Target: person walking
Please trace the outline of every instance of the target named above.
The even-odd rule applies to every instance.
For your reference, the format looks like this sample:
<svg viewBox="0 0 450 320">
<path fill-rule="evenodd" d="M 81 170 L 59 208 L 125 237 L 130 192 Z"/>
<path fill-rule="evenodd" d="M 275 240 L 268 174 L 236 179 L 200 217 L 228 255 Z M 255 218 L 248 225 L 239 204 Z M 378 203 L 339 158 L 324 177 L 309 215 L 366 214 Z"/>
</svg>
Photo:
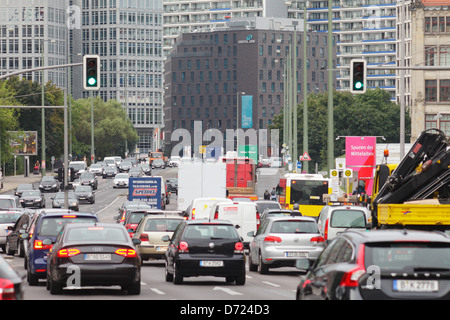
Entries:
<svg viewBox="0 0 450 320">
<path fill-rule="evenodd" d="M 270 194 L 270 200 L 275 201 L 277 201 L 276 190 L 276 189 L 274 186 Z"/>
<path fill-rule="evenodd" d="M 264 196 L 264 200 L 270 200 L 270 194 L 267 189 L 266 191 L 265 189 Z"/>
</svg>

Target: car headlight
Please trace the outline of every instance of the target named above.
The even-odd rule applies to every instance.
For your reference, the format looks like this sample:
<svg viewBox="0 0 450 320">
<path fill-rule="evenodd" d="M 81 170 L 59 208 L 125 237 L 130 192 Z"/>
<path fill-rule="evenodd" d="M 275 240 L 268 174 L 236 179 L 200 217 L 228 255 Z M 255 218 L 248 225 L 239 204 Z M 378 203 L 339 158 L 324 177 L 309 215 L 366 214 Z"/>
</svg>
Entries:
<svg viewBox="0 0 450 320">
<path fill-rule="evenodd" d="M 77 206 L 78 205 L 77 202 L 73 202 L 72 204 L 71 202 L 71 206 Z"/>
<path fill-rule="evenodd" d="M 41 184 L 40 183 L 39 188 L 43 188 L 43 185 Z"/>
<path fill-rule="evenodd" d="M 24 199 L 21 199 L 18 201 L 23 202 L 24 202 Z"/>
<path fill-rule="evenodd" d="M 56 187 L 58 185 L 55 184 L 51 187 Z"/>
</svg>

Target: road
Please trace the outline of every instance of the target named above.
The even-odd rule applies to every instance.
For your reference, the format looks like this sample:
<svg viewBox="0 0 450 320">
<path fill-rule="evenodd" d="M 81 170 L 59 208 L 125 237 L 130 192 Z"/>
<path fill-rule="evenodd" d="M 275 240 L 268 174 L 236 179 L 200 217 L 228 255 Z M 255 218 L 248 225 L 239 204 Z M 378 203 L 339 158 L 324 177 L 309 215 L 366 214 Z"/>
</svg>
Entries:
<svg viewBox="0 0 450 320">
<path fill-rule="evenodd" d="M 51 295 L 46 289 L 44 280 L 36 287 L 30 287 L 26 281 L 24 287 L 26 299 L 39 300 L 90 300 L 94 299 L 105 300 L 136 300 L 140 299 L 149 300 L 264 300 L 294 300 L 296 287 L 303 274 L 294 268 L 285 268 L 273 269 L 266 275 L 261 275 L 256 272 L 249 272 L 247 266 L 246 285 L 240 286 L 226 283 L 224 278 L 207 277 L 185 278 L 183 285 L 175 285 L 164 280 L 164 260 L 147 261 L 142 267 L 141 285 L 141 294 L 137 296 L 128 296 L 117 287 L 101 287 L 64 290 L 63 294 L 59 296 Z M 103 179 L 99 177 L 99 186 L 96 192 L 96 200 L 95 204 L 80 203 L 80 211 L 89 211 L 96 212 L 101 222 L 113 222 L 119 208 L 126 199 L 128 189 L 114 189 L 112 179 Z M 262 195 L 265 189 L 270 189 L 275 185 L 278 178 L 278 171 L 271 169 L 260 169 L 258 177 L 258 194 Z M 16 256 L 12 258 L 2 254 L 19 274 L 26 275 L 26 271 L 23 267 L 23 259 Z M 168 168 L 163 170 L 159 169 L 154 170 L 153 175 L 161 175 L 165 178 L 177 177 L 177 168 Z M 176 195 L 172 194 L 167 210 L 177 210 Z M 51 207 L 51 198 L 55 193 L 46 193 L 46 200 L 47 207 Z"/>
</svg>

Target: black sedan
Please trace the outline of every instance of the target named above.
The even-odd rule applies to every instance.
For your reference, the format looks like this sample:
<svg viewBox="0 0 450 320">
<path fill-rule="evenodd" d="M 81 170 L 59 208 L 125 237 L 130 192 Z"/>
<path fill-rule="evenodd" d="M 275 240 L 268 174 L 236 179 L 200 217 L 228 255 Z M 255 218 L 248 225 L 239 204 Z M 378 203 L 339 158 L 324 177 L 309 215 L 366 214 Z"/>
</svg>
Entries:
<svg viewBox="0 0 450 320">
<path fill-rule="evenodd" d="M 45 208 L 45 198 L 43 194 L 40 190 L 34 190 L 30 191 L 23 191 L 22 195 L 20 199 L 20 204 L 21 202 L 22 207 L 32 207 Z"/>
<path fill-rule="evenodd" d="M 174 193 L 177 194 L 178 188 L 178 178 L 168 178 L 166 181 L 166 183 L 168 186 L 169 191 Z"/>
<path fill-rule="evenodd" d="M 181 284 L 184 277 L 199 276 L 208 276 L 225 277 L 226 281 L 230 283 L 235 281 L 237 285 L 244 285 L 246 280 L 244 248 L 242 240 L 239 236 L 233 224 L 229 221 L 215 220 L 211 222 L 208 220 L 187 220 L 180 223 L 170 240 L 168 235 L 162 237 L 162 241 L 171 241 L 165 254 L 166 261 L 165 266 L 165 281 L 174 281 L 174 284 Z"/>
<path fill-rule="evenodd" d="M 95 193 L 92 188 L 91 186 L 80 185 L 75 188 L 74 192 L 76 196 L 79 201 L 83 200 L 88 202 L 92 204 L 95 203 Z"/>
<path fill-rule="evenodd" d="M 450 239 L 446 234 L 430 232 L 407 230 L 389 230 L 363 231 L 349 230 L 340 234 L 331 242 L 327 246 L 313 265 L 308 259 L 302 258 L 297 261 L 297 267 L 302 270 L 308 270 L 305 278 L 301 280 L 297 288 L 296 299 L 321 300 L 402 300 L 433 300 L 450 298 Z"/>
<path fill-rule="evenodd" d="M 42 192 L 49 191 L 58 192 L 60 189 L 60 185 L 57 179 L 53 176 L 44 176 L 40 182 L 39 184 L 39 188 Z"/>
<path fill-rule="evenodd" d="M 97 178 L 95 174 L 90 172 L 83 172 L 80 176 L 80 185 L 86 185 L 91 186 L 95 191 L 98 187 L 98 182 Z"/>
<path fill-rule="evenodd" d="M 23 300 L 23 280 L 11 267 L 8 262 L 7 263 L 1 255 L 0 258 L 0 300 Z"/>
<path fill-rule="evenodd" d="M 34 188 L 33 184 L 19 184 L 15 189 L 15 190 L 14 194 L 19 197 L 21 197 L 23 192 L 26 191 L 34 190 Z"/>
<path fill-rule="evenodd" d="M 117 173 L 117 169 L 114 165 L 114 167 L 110 166 L 106 166 L 103 171 L 102 176 L 104 178 L 110 178 L 108 177 L 114 178 Z"/>
<path fill-rule="evenodd" d="M 64 208 L 65 200 L 65 192 L 59 192 L 54 196 L 56 197 L 52 197 L 52 208 Z M 74 192 L 68 192 L 68 208 L 75 211 L 79 211 L 79 201 L 76 196 Z"/>
<path fill-rule="evenodd" d="M 68 279 L 74 273 L 69 271 L 77 267 L 79 278 L 74 280 L 80 286 L 104 286 L 119 285 L 131 295 L 140 295 L 141 284 L 140 280 L 141 276 L 140 270 L 141 262 L 140 257 L 134 245 L 141 243 L 139 239 L 131 239 L 123 225 L 107 223 L 98 223 L 94 225 L 72 223 L 65 225 L 47 258 L 47 288 L 53 294 L 61 294 L 64 287 L 72 284 Z"/>
</svg>

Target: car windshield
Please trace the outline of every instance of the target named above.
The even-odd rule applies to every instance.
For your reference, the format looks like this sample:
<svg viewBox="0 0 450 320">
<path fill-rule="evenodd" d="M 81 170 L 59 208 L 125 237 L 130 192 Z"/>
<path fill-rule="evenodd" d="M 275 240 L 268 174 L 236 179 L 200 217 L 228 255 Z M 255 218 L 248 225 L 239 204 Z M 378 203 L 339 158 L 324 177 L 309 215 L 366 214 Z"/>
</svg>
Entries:
<svg viewBox="0 0 450 320">
<path fill-rule="evenodd" d="M 13 223 L 14 223 L 19 219 L 22 214 L 23 213 L 0 213 L 0 224 Z"/>
<path fill-rule="evenodd" d="M 31 190 L 35 189 L 33 187 L 33 185 L 29 184 L 22 184 L 18 186 L 17 188 L 18 192 L 20 190 Z"/>
<path fill-rule="evenodd" d="M 108 167 L 110 166 L 106 167 L 105 166 L 105 170 L 104 168 L 105 172 L 107 171 L 111 171 L 114 172 L 116 170 L 112 167 Z"/>
<path fill-rule="evenodd" d="M 69 229 L 65 239 L 68 242 L 79 242 L 77 241 L 86 242 L 124 242 L 124 243 L 128 242 L 127 237 L 128 235 L 121 229 L 113 227 L 92 226 L 88 227 L 81 227 L 73 228 Z"/>
<path fill-rule="evenodd" d="M 126 161 L 122 161 L 121 164 L 124 165 L 128 166 L 132 166 L 132 162 L 128 160 Z"/>
<path fill-rule="evenodd" d="M 11 199 L 0 199 L 0 208 L 11 208 L 15 207 L 14 205 L 14 201 Z"/>
<path fill-rule="evenodd" d="M 84 169 L 84 164 L 70 164 L 69 167 L 71 167 L 75 169 L 76 170 L 80 170 Z"/>
<path fill-rule="evenodd" d="M 115 161 L 111 159 L 108 159 L 106 160 L 103 161 L 108 165 L 113 164 L 115 164 Z"/>
<path fill-rule="evenodd" d="M 330 226 L 332 227 L 339 228 L 337 227 L 344 228 L 365 228 L 366 224 L 366 220 L 364 211 L 358 210 L 352 210 L 340 209 L 333 212 L 331 217 Z"/>
<path fill-rule="evenodd" d="M 127 174 L 117 174 L 116 177 L 118 179 L 125 179 L 129 178 L 129 175 Z"/>
<path fill-rule="evenodd" d="M 56 237 L 61 230 L 64 225 L 68 223 L 89 223 L 93 224 L 98 220 L 94 217 L 80 217 L 69 215 L 66 216 L 62 216 L 48 217 L 43 218 L 37 235 L 41 237 Z"/>
<path fill-rule="evenodd" d="M 282 220 L 280 221 L 274 221 L 271 228 L 270 232 L 277 233 L 319 233 L 316 223 L 312 221 L 290 220 Z"/>
<path fill-rule="evenodd" d="M 278 202 L 272 201 L 273 202 L 267 201 L 269 202 L 262 203 L 258 203 L 257 206 L 258 212 L 262 213 L 263 212 L 267 209 L 280 209 L 280 206 Z"/>
<path fill-rule="evenodd" d="M 93 164 L 89 167 L 92 169 L 96 168 L 100 168 L 103 167 L 99 164 Z"/>
<path fill-rule="evenodd" d="M 157 164 L 163 163 L 163 160 L 161 159 L 155 159 L 153 162 Z"/>
<path fill-rule="evenodd" d="M 366 245 L 365 254 L 365 266 L 376 265 L 384 272 L 414 272 L 440 270 L 450 272 L 450 243 L 421 242 L 385 242 L 381 243 L 371 243 Z"/>
<path fill-rule="evenodd" d="M 38 197 L 40 196 L 40 192 L 38 191 L 24 191 L 22 195 L 22 197 L 34 196 Z"/>
<path fill-rule="evenodd" d="M 75 192 L 91 192 L 91 187 L 89 186 L 77 186 L 75 190 Z"/>
<path fill-rule="evenodd" d="M 51 176 L 44 176 L 42 179 L 42 181 L 47 181 L 54 182 L 55 180 L 55 178 Z"/>
<path fill-rule="evenodd" d="M 148 219 L 146 223 L 144 229 L 145 232 L 173 232 L 182 220 L 183 219 L 169 219 L 159 218 L 157 219 Z"/>
<path fill-rule="evenodd" d="M 235 228 L 231 225 L 207 224 L 201 224 L 199 225 L 188 225 L 185 230 L 183 236 L 186 240 L 193 239 L 204 239 L 206 240 L 218 238 L 219 239 L 235 239 L 239 237 Z"/>
<path fill-rule="evenodd" d="M 65 198 L 65 193 L 57 193 L 54 198 L 56 200 L 64 200 Z M 68 199 L 76 199 L 76 196 L 72 193 L 68 193 Z"/>
<path fill-rule="evenodd" d="M 146 214 L 143 212 L 134 212 L 133 214 L 132 212 L 129 218 L 128 223 L 133 224 L 138 224 L 144 216 Z"/>
<path fill-rule="evenodd" d="M 79 177 L 82 179 L 94 179 L 95 175 L 92 173 L 84 173 Z"/>
</svg>

